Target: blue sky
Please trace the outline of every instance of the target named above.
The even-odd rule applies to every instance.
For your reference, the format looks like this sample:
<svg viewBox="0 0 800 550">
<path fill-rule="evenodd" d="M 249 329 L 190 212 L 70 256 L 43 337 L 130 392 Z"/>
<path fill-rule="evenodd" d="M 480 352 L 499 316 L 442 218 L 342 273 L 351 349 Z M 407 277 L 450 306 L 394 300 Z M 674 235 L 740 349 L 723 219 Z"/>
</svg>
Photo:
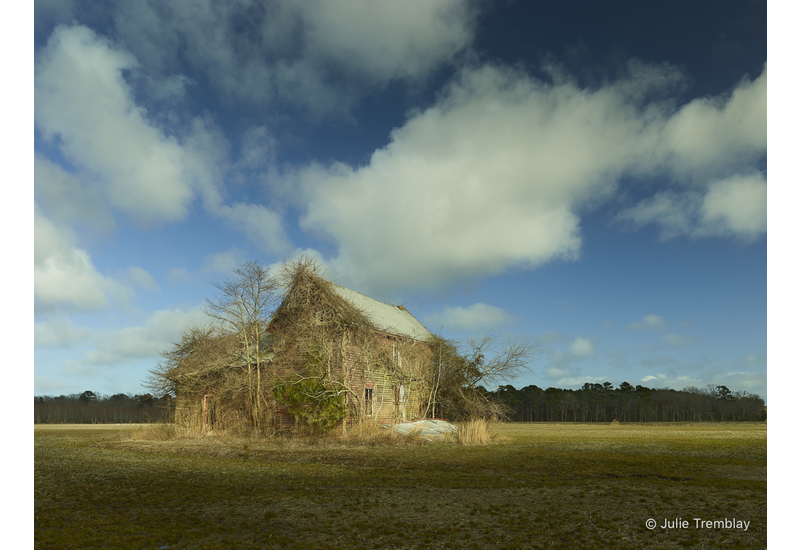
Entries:
<svg viewBox="0 0 800 550">
<path fill-rule="evenodd" d="M 678 389 L 718 384 L 767 397 L 767 44 L 766 1 L 641 3 L 558 2 L 547 8 L 531 2 L 424 1 L 388 2 L 58 2 L 35 3 L 34 132 L 34 199 L 35 395 L 142 392 L 141 382 L 186 324 L 204 322 L 203 302 L 239 262 L 254 259 L 269 265 L 304 253 L 318 256 L 336 282 L 378 299 L 403 304 L 431 330 L 462 341 L 491 332 L 503 338 L 527 338 L 537 346 L 531 373 L 511 382 L 515 385 L 571 388 L 602 381 Z"/>
</svg>

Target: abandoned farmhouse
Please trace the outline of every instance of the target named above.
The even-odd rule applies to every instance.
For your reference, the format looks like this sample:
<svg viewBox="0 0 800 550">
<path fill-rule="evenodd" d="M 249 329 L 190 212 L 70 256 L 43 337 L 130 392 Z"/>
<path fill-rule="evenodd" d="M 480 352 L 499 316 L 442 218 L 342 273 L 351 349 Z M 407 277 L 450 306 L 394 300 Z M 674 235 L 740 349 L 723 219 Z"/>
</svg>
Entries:
<svg viewBox="0 0 800 550">
<path fill-rule="evenodd" d="M 253 322 L 238 332 L 219 333 L 207 328 L 187 332 L 168 358 L 169 368 L 162 368 L 163 377 L 168 379 L 176 399 L 175 418 L 177 422 L 199 431 L 220 431 L 304 429 L 322 431 L 338 426 L 344 430 L 363 419 L 389 423 L 433 416 L 436 376 L 432 369 L 432 335 L 405 307 L 387 304 L 330 282 L 309 272 L 300 272 L 294 278 L 282 301 L 265 323 Z"/>
</svg>

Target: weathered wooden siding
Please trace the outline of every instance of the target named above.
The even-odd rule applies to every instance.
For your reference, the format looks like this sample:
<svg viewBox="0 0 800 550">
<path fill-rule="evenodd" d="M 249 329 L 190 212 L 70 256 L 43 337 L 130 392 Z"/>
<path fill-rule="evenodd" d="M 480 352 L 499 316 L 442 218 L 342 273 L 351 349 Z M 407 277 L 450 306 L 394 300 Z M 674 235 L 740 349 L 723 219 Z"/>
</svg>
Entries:
<svg viewBox="0 0 800 550">
<path fill-rule="evenodd" d="M 382 422 L 392 422 L 419 418 L 425 412 L 423 389 L 421 378 L 425 362 L 430 359 L 430 349 L 425 344 L 391 336 L 377 335 L 376 342 L 378 348 L 371 353 L 354 343 L 350 343 L 343 354 L 345 363 L 344 370 L 349 387 L 358 399 L 357 408 L 359 415 Z M 367 401 L 367 389 L 372 389 L 372 407 Z M 402 400 L 399 389 L 401 383 L 403 387 Z M 413 354 L 409 352 L 410 348 L 414 350 Z"/>
<path fill-rule="evenodd" d="M 327 367 L 332 378 L 344 384 L 352 393 L 348 399 L 347 425 L 353 425 L 363 418 L 388 423 L 419 418 L 424 415 L 427 396 L 421 379 L 426 363 L 430 361 L 431 348 L 423 343 L 378 332 L 357 335 L 346 330 L 330 334 L 325 340 L 329 358 Z M 272 410 L 270 422 L 274 428 L 289 429 L 295 427 L 295 421 L 285 408 L 272 398 L 273 381 L 280 379 L 286 380 L 304 373 L 306 353 L 313 345 L 306 340 L 290 343 L 290 348 L 282 353 L 283 361 L 262 365 L 262 393 Z M 216 426 L 223 430 L 240 422 L 245 413 L 215 397 L 210 398 L 214 408 L 207 413 L 207 423 L 212 429 Z M 183 424 L 199 430 L 203 423 L 202 395 L 180 396 L 176 416 Z M 372 403 L 366 403 L 367 389 L 371 389 Z M 400 400 L 399 387 L 402 383 L 404 398 Z M 207 392 L 214 395 L 213 389 Z"/>
</svg>

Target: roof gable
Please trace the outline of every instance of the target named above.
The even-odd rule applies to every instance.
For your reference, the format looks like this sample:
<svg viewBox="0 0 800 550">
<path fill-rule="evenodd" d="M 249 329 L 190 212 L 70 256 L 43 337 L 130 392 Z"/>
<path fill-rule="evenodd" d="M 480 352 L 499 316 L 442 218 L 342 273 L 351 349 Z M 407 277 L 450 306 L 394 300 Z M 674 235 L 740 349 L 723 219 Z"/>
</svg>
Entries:
<svg viewBox="0 0 800 550">
<path fill-rule="evenodd" d="M 355 291 L 335 284 L 322 278 L 315 274 L 303 270 L 293 276 L 290 288 L 268 325 L 276 327 L 284 324 L 293 325 L 297 319 L 302 318 L 310 312 L 316 312 L 321 308 L 330 307 L 344 324 L 363 326 L 397 336 L 411 338 L 420 341 L 429 341 L 434 337 L 416 318 L 403 307 L 391 305 L 374 299 Z"/>
<path fill-rule="evenodd" d="M 427 341 L 433 336 L 411 313 L 401 306 L 394 306 L 374 299 L 352 290 L 331 283 L 331 291 L 354 307 L 361 311 L 375 329 L 392 334 L 411 338 L 422 341 Z"/>
</svg>

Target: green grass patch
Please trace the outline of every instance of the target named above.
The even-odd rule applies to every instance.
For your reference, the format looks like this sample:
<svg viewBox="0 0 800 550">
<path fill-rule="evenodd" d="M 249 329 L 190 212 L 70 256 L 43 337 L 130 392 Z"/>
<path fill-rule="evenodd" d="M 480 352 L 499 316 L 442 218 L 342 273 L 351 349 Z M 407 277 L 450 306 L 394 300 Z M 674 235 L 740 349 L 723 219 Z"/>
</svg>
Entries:
<svg viewBox="0 0 800 550">
<path fill-rule="evenodd" d="M 188 438 L 167 427 L 152 435 L 126 427 L 35 426 L 35 548 L 43 548 L 488 548 L 549 548 L 600 547 L 631 548 L 766 548 L 766 424 L 618 425 L 502 424 L 496 427 L 504 442 L 476 447 L 453 444 L 405 445 L 344 444 L 336 441 L 297 442 L 216 437 Z M 719 520 L 734 518 L 750 522 L 747 530 L 733 528 L 697 529 L 693 518 Z M 690 521 L 690 528 L 660 528 L 663 522 L 677 518 Z M 659 525 L 651 531 L 644 524 L 651 517 Z"/>
</svg>

